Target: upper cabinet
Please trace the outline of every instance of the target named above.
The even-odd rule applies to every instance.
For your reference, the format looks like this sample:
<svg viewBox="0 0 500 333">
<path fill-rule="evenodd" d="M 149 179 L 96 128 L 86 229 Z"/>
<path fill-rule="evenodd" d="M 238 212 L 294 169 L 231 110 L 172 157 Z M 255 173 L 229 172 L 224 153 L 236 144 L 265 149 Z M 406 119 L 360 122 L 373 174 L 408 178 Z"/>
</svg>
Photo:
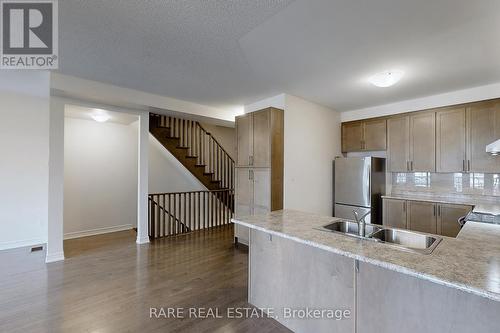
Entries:
<svg viewBox="0 0 500 333">
<path fill-rule="evenodd" d="M 370 151 L 377 151 L 386 150 L 386 119 L 371 119 L 371 120 L 342 123 L 342 151 L 345 152 Z"/>
<path fill-rule="evenodd" d="M 363 132 L 362 122 L 352 122 L 348 123 L 342 123 L 342 152 L 360 151 L 362 150 Z"/>
<path fill-rule="evenodd" d="M 394 117 L 388 119 L 388 170 L 391 172 L 415 172 L 420 171 L 427 172 L 435 170 L 435 114 L 432 112 L 423 112 L 407 115 Z"/>
<path fill-rule="evenodd" d="M 283 111 L 275 108 L 268 108 L 266 109 L 246 114 L 237 117 L 236 122 L 237 148 L 237 156 L 236 167 L 272 167 L 273 162 L 272 158 L 277 150 L 283 150 Z"/>
<path fill-rule="evenodd" d="M 405 172 L 409 171 L 409 146 L 410 148 L 409 139 L 409 116 L 398 116 L 387 119 L 387 124 L 388 134 L 387 132 L 388 142 L 388 150 L 387 154 L 388 160 L 388 171 L 393 172 Z"/>
<path fill-rule="evenodd" d="M 414 172 L 431 172 L 435 171 L 435 116 L 434 112 L 420 112 L 418 113 L 414 113 L 409 116 L 409 136 L 410 134 L 409 142 L 410 146 L 409 149 L 410 157 L 408 162 L 409 166 L 409 171 Z"/>
<path fill-rule="evenodd" d="M 342 124 L 342 152 L 385 150 L 387 145 L 388 172 L 440 172 L 447 173 L 462 172 L 495 173 L 500 172 L 500 157 L 487 154 L 485 150 L 486 146 L 500 138 L 500 99 L 402 114 L 389 117 L 376 118 Z"/>
<path fill-rule="evenodd" d="M 473 103 L 467 107 L 468 139 L 467 148 L 467 162 L 466 169 L 470 172 L 474 172 L 495 173 L 500 172 L 500 157 L 487 154 L 485 150 L 486 145 L 491 143 L 496 140 L 500 139 L 500 100 L 494 100 L 485 102 Z"/>
<path fill-rule="evenodd" d="M 465 107 L 459 107 L 457 108 L 448 108 L 440 110 L 436 112 L 436 144 L 437 148 L 436 155 L 436 172 L 453 172 L 466 171 L 467 164 L 466 157 L 466 111 Z"/>
</svg>

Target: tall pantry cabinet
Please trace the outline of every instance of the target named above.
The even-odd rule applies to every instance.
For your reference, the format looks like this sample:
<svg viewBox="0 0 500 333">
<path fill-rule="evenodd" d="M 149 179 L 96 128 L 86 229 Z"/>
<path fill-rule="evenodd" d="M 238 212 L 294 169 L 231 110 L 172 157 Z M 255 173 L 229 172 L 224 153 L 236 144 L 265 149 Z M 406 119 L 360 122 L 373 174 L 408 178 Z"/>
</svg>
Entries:
<svg viewBox="0 0 500 333">
<path fill-rule="evenodd" d="M 237 155 L 235 185 L 235 217 L 262 214 L 283 208 L 283 193 L 284 133 L 284 111 L 279 109 L 271 107 L 236 117 Z M 235 225 L 235 242 L 248 245 L 248 228 Z"/>
</svg>

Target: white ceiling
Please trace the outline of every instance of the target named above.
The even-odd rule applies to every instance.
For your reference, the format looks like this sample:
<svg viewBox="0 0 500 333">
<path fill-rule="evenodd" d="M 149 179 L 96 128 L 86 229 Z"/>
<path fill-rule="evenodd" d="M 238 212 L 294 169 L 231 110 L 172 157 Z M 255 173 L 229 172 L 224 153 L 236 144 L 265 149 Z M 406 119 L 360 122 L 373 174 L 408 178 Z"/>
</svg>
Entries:
<svg viewBox="0 0 500 333">
<path fill-rule="evenodd" d="M 486 84 L 500 81 L 500 0 L 298 0 L 208 1 L 198 0 L 170 1 L 162 0 L 136 1 L 110 0 L 65 0 L 59 2 L 60 69 L 62 73 L 218 107 L 227 107 L 249 103 L 284 92 L 296 95 L 342 111 L 378 105 Z M 374 88 L 366 80 L 370 75 L 391 68 L 403 69 L 406 73 L 401 83 L 391 88 Z"/>
</svg>

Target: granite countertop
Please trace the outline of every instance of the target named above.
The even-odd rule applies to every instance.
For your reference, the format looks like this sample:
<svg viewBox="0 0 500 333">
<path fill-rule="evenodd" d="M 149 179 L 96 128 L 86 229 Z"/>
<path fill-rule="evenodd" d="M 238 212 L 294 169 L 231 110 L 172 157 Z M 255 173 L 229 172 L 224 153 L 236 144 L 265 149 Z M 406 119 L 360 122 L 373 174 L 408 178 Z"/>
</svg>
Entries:
<svg viewBox="0 0 500 333">
<path fill-rule="evenodd" d="M 427 255 L 408 252 L 395 248 L 389 245 L 314 229 L 340 218 L 323 216 L 292 210 L 281 210 L 264 215 L 233 218 L 234 223 L 273 234 L 312 246 L 368 263 L 451 287 L 494 300 L 500 302 L 500 226 L 473 222 L 468 222 L 456 238 L 441 236 L 443 239 L 431 254 Z"/>
</svg>

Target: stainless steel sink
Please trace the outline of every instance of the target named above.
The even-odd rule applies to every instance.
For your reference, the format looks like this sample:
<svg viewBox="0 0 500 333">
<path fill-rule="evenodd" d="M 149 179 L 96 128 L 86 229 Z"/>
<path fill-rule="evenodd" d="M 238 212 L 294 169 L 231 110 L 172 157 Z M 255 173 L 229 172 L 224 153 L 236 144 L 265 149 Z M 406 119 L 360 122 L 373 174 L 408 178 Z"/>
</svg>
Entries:
<svg viewBox="0 0 500 333">
<path fill-rule="evenodd" d="M 317 228 L 318 230 L 327 231 L 338 233 L 346 235 L 351 236 L 362 238 L 366 238 L 370 235 L 377 231 L 382 230 L 382 227 L 371 224 L 366 224 L 365 229 L 365 237 L 358 236 L 358 225 L 356 222 L 344 220 L 340 220 L 342 221 L 337 221 L 323 226 L 319 228 Z"/>
<path fill-rule="evenodd" d="M 339 220 L 314 229 L 325 231 L 332 232 L 358 238 L 380 242 L 406 251 L 424 254 L 430 254 L 442 240 L 442 238 L 437 236 L 424 234 L 406 230 L 394 229 L 372 224 L 365 224 L 365 237 L 359 236 L 357 223 L 353 221 L 343 220 Z"/>
<path fill-rule="evenodd" d="M 432 252 L 442 239 L 442 238 L 435 236 L 417 233 L 415 232 L 396 229 L 382 229 L 369 236 L 374 240 L 392 245 L 408 251 L 429 254 Z"/>
</svg>

